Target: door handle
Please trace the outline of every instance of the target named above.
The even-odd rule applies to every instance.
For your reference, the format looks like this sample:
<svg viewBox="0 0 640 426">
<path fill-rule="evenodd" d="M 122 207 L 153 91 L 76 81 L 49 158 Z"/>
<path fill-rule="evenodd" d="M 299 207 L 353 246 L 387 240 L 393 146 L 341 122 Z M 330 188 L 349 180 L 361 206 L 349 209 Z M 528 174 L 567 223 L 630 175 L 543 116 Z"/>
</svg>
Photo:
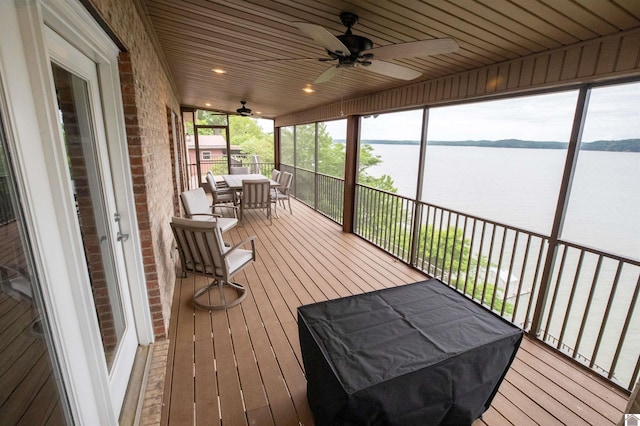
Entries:
<svg viewBox="0 0 640 426">
<path fill-rule="evenodd" d="M 121 242 L 125 242 L 128 240 L 129 236 L 129 234 L 122 234 L 119 230 L 117 233 L 117 240 Z"/>
</svg>

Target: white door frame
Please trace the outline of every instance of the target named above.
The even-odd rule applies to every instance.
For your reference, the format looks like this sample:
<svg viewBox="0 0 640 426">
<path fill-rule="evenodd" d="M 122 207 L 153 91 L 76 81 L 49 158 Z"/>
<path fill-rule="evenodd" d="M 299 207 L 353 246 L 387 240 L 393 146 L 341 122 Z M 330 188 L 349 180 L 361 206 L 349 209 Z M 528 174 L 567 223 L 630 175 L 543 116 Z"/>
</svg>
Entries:
<svg viewBox="0 0 640 426">
<path fill-rule="evenodd" d="M 141 345 L 153 342 L 153 330 L 147 295 L 127 148 L 117 60 L 118 50 L 104 32 L 77 0 L 58 1 L 16 0 L 16 3 L 0 1 L 0 25 L 3 35 L 0 41 L 0 90 L 8 122 L 7 131 L 15 161 L 17 180 L 24 198 L 22 202 L 36 265 L 51 326 L 55 348 L 74 421 L 80 424 L 117 424 L 118 418 L 110 393 L 110 381 L 96 324 L 85 319 L 95 317 L 91 296 L 86 286 L 86 272 L 73 253 L 83 253 L 78 241 L 67 236 L 77 233 L 77 224 L 72 220 L 75 210 L 70 200 L 55 196 L 65 185 L 69 186 L 68 171 L 61 167 L 65 155 L 54 141 L 60 137 L 55 100 L 51 96 L 53 85 L 44 34 L 45 25 L 49 26 L 97 63 L 102 80 L 103 111 L 110 158 L 114 169 L 113 184 L 118 188 L 116 202 L 121 213 L 122 232 L 129 233 L 130 239 L 123 247 L 138 340 Z"/>
</svg>

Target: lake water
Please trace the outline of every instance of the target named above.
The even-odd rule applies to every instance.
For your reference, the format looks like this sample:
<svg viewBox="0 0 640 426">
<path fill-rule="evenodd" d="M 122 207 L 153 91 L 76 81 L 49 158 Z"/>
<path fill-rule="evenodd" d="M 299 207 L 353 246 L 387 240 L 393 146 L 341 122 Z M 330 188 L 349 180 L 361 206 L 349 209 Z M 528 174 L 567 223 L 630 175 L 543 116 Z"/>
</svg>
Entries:
<svg viewBox="0 0 640 426">
<path fill-rule="evenodd" d="M 432 146 L 427 149 L 423 196 L 423 200 L 440 206 L 547 235 L 551 230 L 566 154 L 565 150 Z M 563 239 L 631 258 L 640 259 L 640 153 L 585 151 L 580 152 L 562 235 Z M 373 144 L 374 153 L 382 157 L 383 163 L 367 170 L 373 176 L 387 174 L 392 177 L 400 195 L 415 198 L 419 149 L 418 145 L 393 145 Z"/>
</svg>

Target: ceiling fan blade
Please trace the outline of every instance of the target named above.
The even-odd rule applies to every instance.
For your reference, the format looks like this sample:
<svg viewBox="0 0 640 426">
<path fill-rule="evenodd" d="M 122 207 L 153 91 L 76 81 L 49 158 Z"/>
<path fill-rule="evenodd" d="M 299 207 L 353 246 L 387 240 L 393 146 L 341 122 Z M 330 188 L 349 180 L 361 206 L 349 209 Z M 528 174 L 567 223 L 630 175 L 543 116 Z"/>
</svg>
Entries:
<svg viewBox="0 0 640 426">
<path fill-rule="evenodd" d="M 299 28 L 303 32 L 327 50 L 341 56 L 346 56 L 350 55 L 350 51 L 342 42 L 323 27 L 317 25 L 304 22 L 294 22 L 293 24 Z"/>
<path fill-rule="evenodd" d="M 404 80 L 412 80 L 422 75 L 422 73 L 406 67 L 383 61 L 371 60 L 371 64 L 363 68 L 370 71 L 387 76 L 396 78 Z"/>
<path fill-rule="evenodd" d="M 250 63 L 271 62 L 275 62 L 298 61 L 305 61 L 312 60 L 317 61 L 320 59 L 317 57 L 308 57 L 304 58 L 285 58 L 267 59 L 263 59 L 245 60 L 240 62 L 246 63 Z M 331 58 L 327 58 L 326 60 L 332 60 Z M 322 58 L 323 61 L 326 58 Z"/>
<path fill-rule="evenodd" d="M 332 67 L 326 69 L 323 73 L 318 76 L 314 82 L 315 83 L 323 83 L 330 80 L 338 74 L 339 68 L 336 66 L 330 66 Z"/>
<path fill-rule="evenodd" d="M 373 58 L 377 60 L 386 60 L 398 58 L 402 58 L 417 57 L 454 52 L 459 49 L 458 43 L 454 39 L 448 38 L 436 39 L 394 44 L 371 49 L 361 53 L 366 54 L 374 54 Z"/>
</svg>

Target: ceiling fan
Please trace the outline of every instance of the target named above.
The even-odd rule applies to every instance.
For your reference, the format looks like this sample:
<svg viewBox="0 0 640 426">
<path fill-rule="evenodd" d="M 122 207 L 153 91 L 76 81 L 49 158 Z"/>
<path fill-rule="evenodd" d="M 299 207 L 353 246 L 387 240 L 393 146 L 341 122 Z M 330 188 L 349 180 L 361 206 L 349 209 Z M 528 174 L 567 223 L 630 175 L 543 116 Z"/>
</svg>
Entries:
<svg viewBox="0 0 640 426">
<path fill-rule="evenodd" d="M 344 12 L 339 15 L 343 25 L 347 27 L 345 34 L 334 36 L 322 26 L 304 22 L 298 22 L 292 23 L 303 32 L 325 48 L 329 56 L 319 60 L 328 62 L 336 61 L 336 65 L 333 65 L 318 76 L 314 83 L 322 83 L 328 81 L 338 74 L 340 68 L 363 67 L 370 71 L 387 76 L 405 80 L 411 80 L 419 77 L 421 73 L 410 68 L 383 61 L 391 59 L 424 56 L 455 52 L 460 48 L 454 39 L 448 38 L 425 40 L 395 44 L 374 48 L 371 40 L 365 37 L 352 34 L 351 28 L 357 23 L 358 17 L 355 13 Z"/>
<path fill-rule="evenodd" d="M 242 100 L 240 102 L 242 106 L 235 111 L 242 116 L 251 116 L 252 114 L 252 110 L 246 107 L 246 101 Z"/>
</svg>

